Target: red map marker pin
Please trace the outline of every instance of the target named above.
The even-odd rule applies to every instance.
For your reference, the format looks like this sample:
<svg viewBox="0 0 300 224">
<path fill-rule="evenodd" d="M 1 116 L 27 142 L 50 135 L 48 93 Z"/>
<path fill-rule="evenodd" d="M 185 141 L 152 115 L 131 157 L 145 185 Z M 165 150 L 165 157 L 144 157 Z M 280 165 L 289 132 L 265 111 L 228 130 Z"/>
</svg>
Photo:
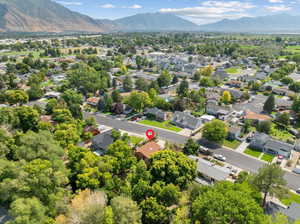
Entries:
<svg viewBox="0 0 300 224">
<path fill-rule="evenodd" d="M 155 136 L 155 132 L 151 129 L 150 129 L 146 131 L 146 135 L 149 141 L 152 140 Z"/>
</svg>

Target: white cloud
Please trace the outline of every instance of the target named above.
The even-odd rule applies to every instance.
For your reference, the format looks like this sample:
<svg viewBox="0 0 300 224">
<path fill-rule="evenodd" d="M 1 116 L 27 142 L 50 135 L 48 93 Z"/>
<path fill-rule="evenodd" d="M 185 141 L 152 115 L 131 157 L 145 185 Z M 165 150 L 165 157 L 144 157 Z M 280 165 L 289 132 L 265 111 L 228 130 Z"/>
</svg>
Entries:
<svg viewBox="0 0 300 224">
<path fill-rule="evenodd" d="M 57 3 L 59 3 L 63 5 L 70 5 L 79 6 L 84 4 L 81 2 L 75 2 L 61 1 L 57 1 Z"/>
<path fill-rule="evenodd" d="M 288 11 L 292 9 L 291 7 L 283 5 L 278 5 L 276 6 L 266 6 L 265 9 L 272 12 L 279 12 Z"/>
<path fill-rule="evenodd" d="M 127 8 L 136 9 L 141 9 L 143 7 L 141 5 L 135 4 Z"/>
<path fill-rule="evenodd" d="M 250 16 L 246 12 L 251 9 L 257 7 L 249 2 L 231 1 L 226 2 L 224 1 L 205 1 L 200 4 L 200 6 L 183 8 L 164 8 L 159 11 L 165 13 L 170 13 L 186 17 L 187 18 L 192 18 L 193 21 L 201 24 L 215 22 L 219 20 L 227 18 L 228 19 L 235 19 L 247 16 Z"/>
<path fill-rule="evenodd" d="M 270 3 L 283 3 L 283 0 L 269 0 Z"/>
<path fill-rule="evenodd" d="M 104 4 L 99 7 L 107 9 L 115 8 L 115 5 L 111 4 L 107 3 L 109 4 Z"/>
</svg>

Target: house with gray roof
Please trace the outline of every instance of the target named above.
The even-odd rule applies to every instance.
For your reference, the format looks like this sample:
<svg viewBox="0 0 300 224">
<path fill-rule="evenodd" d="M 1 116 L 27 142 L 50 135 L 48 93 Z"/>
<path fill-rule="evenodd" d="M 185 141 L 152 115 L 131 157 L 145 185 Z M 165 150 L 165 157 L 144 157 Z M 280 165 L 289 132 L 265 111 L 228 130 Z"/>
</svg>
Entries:
<svg viewBox="0 0 300 224">
<path fill-rule="evenodd" d="M 290 206 L 286 207 L 285 207 L 274 202 L 269 202 L 268 201 L 266 210 L 267 214 L 276 216 L 275 215 L 278 213 L 281 213 L 285 215 L 288 218 L 289 222 L 293 223 L 294 222 L 300 220 L 300 204 L 293 202 Z"/>
<path fill-rule="evenodd" d="M 156 120 L 161 121 L 166 121 L 168 117 L 167 114 L 167 112 L 165 112 L 155 107 L 156 108 L 146 108 L 144 113 L 147 115 L 151 115 L 155 117 Z"/>
<path fill-rule="evenodd" d="M 0 208 L 0 224 L 4 224 L 11 220 L 11 217 L 9 215 L 7 210 L 1 207 Z"/>
<path fill-rule="evenodd" d="M 231 171 L 228 168 L 222 167 L 204 159 L 194 156 L 189 156 L 189 158 L 197 162 L 197 172 L 199 176 L 207 181 L 212 184 L 215 182 L 220 181 L 224 181 L 228 179 L 230 175 Z"/>
<path fill-rule="evenodd" d="M 288 159 L 290 158 L 292 150 L 294 150 L 295 146 L 278 140 L 272 138 L 268 135 L 264 133 L 261 133 L 257 132 L 253 137 L 250 143 L 249 147 L 263 152 L 266 153 L 274 155 L 280 155 Z"/>
<path fill-rule="evenodd" d="M 187 112 L 182 112 L 176 111 L 173 116 L 173 118 L 172 123 L 179 127 L 184 128 L 186 128 L 194 131 L 195 130 L 199 129 L 201 127 L 202 123 L 201 119 L 195 117 L 189 113 Z"/>
<path fill-rule="evenodd" d="M 92 138 L 92 143 L 91 148 L 92 150 L 97 152 L 97 155 L 101 155 L 105 154 L 108 149 L 109 145 L 111 145 L 114 141 L 114 139 L 112 137 L 112 131 L 114 130 L 111 130 L 100 133 Z"/>
</svg>

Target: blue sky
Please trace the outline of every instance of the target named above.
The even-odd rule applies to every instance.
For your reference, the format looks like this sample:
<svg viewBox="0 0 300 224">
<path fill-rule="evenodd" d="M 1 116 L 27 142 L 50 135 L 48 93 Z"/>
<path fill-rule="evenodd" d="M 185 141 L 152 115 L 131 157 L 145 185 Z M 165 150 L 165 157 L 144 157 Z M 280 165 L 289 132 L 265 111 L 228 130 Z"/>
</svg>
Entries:
<svg viewBox="0 0 300 224">
<path fill-rule="evenodd" d="M 171 13 L 185 18 L 198 24 L 212 23 L 226 18 L 229 19 L 235 19 L 247 16 L 251 17 L 282 13 L 296 14 L 300 14 L 300 0 L 54 0 L 57 2 L 67 7 L 72 10 L 88 15 L 94 18 L 99 18 L 114 19 L 132 15 L 139 13 L 152 12 Z"/>
</svg>

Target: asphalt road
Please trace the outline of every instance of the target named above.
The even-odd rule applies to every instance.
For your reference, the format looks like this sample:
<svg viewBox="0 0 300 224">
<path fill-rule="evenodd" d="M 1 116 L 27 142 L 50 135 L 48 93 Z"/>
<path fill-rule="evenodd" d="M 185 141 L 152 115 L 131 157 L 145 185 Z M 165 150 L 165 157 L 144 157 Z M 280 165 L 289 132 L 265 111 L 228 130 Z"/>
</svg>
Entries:
<svg viewBox="0 0 300 224">
<path fill-rule="evenodd" d="M 243 154 L 228 149 L 222 148 L 218 148 L 211 151 L 224 155 L 227 159 L 226 163 L 227 162 L 232 165 L 240 168 L 247 171 L 252 172 L 257 172 L 259 168 L 263 166 L 265 163 L 255 159 Z M 141 125 L 126 121 L 118 120 L 108 116 L 104 116 L 100 114 L 87 114 L 86 112 L 85 116 L 88 117 L 92 116 L 96 118 L 96 119 L 99 124 L 108 126 L 130 132 L 143 135 L 149 128 Z M 160 129 L 155 128 L 151 128 L 157 133 L 159 138 L 170 142 L 180 144 L 184 144 L 187 140 L 189 138 L 178 134 Z M 286 172 L 284 176 L 288 183 L 288 187 L 294 190 L 300 188 L 300 175 L 294 174 L 296 173 Z"/>
</svg>

